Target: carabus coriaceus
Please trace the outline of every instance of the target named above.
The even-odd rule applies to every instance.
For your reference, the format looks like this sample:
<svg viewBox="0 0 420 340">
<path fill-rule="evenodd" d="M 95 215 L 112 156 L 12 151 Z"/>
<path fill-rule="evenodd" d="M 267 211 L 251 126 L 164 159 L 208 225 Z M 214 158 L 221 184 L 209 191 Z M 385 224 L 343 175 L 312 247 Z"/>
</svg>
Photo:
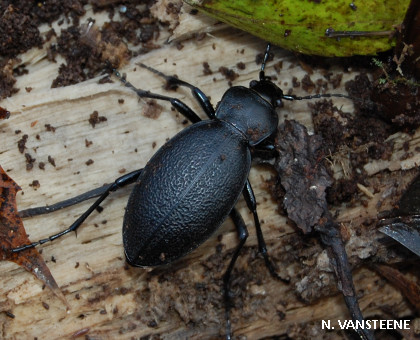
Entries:
<svg viewBox="0 0 420 340">
<path fill-rule="evenodd" d="M 268 256 L 256 208 L 256 201 L 248 177 L 251 165 L 251 149 L 267 151 L 273 150 L 270 140 L 277 130 L 278 116 L 275 109 L 281 105 L 283 100 L 307 99 L 333 96 L 348 97 L 340 94 L 330 94 L 301 97 L 286 94 L 265 75 L 264 70 L 270 49 L 268 44 L 263 60 L 258 81 L 252 80 L 249 88 L 238 86 L 228 88 L 215 111 L 206 95 L 202 91 L 190 84 L 171 76 L 167 76 L 145 65 L 139 65 L 166 79 L 171 85 L 189 87 L 210 120 L 202 121 L 195 112 L 178 99 L 137 89 L 114 70 L 115 75 L 128 87 L 132 89 L 141 97 L 169 101 L 174 108 L 194 124 L 184 129 L 160 148 L 143 169 L 132 172 L 119 178 L 105 190 L 92 206 L 67 229 L 48 238 L 14 249 L 15 253 L 55 239 L 77 229 L 110 193 L 127 184 L 136 183 L 127 204 L 123 225 L 123 239 L 125 255 L 129 264 L 140 267 L 153 267 L 171 263 L 194 250 L 214 233 L 229 215 L 235 224 L 240 241 L 234 253 L 224 276 L 224 297 L 226 305 L 226 338 L 231 339 L 229 284 L 232 269 L 248 236 L 247 228 L 240 214 L 234 207 L 241 193 L 253 215 L 257 233 L 259 249 L 272 276 L 281 279 L 276 272 Z"/>
</svg>

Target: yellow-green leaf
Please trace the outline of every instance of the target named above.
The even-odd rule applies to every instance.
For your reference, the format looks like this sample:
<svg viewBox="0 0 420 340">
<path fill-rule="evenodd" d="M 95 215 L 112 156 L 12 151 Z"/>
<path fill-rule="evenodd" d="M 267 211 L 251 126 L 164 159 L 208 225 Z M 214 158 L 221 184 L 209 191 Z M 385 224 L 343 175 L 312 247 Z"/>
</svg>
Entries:
<svg viewBox="0 0 420 340">
<path fill-rule="evenodd" d="M 338 0 L 266 0 L 184 0 L 185 2 L 217 19 L 262 38 L 284 48 L 301 53 L 324 56 L 338 56 L 369 55 L 388 50 L 394 46 L 395 40 L 391 33 L 402 23 L 409 4 L 409 0 L 366 0 L 362 1 Z M 326 35 L 327 29 L 335 31 L 330 38 Z M 342 36 L 338 32 L 355 32 L 351 35 L 347 33 Z"/>
</svg>

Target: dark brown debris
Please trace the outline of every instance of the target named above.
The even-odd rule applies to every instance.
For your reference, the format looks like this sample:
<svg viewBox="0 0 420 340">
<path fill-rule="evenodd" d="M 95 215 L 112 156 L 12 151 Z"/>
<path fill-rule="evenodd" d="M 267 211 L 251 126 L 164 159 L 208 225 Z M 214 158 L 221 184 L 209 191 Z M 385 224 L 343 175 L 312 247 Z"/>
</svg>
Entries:
<svg viewBox="0 0 420 340">
<path fill-rule="evenodd" d="M 151 100 L 147 100 L 147 105 L 144 106 L 143 111 L 143 115 L 149 118 L 156 119 L 158 119 L 163 109 L 162 107 L 156 100 L 152 99 Z"/>
<path fill-rule="evenodd" d="M 324 163 L 325 154 L 322 145 L 322 137 L 315 135 L 309 136 L 305 127 L 297 122 L 287 120 L 279 128 L 276 140 L 276 149 L 279 153 L 275 163 L 275 168 L 278 173 L 281 184 L 286 193 L 283 199 L 283 205 L 289 216 L 304 233 L 309 233 L 325 212 L 326 208 L 325 191 L 333 182 L 332 177 L 330 176 Z"/>
<path fill-rule="evenodd" d="M 18 146 L 19 151 L 23 154 L 26 148 L 26 143 L 28 139 L 28 135 L 26 134 L 24 134 L 20 140 L 19 140 L 17 144 Z"/>
<path fill-rule="evenodd" d="M 0 3 L 0 13 L 2 13 L 2 25 L 0 25 L 0 54 L 3 58 L 0 62 L 0 99 L 9 96 L 18 91 L 13 86 L 15 82 L 14 76 L 19 76 L 19 71 L 13 76 L 13 68 L 10 64 L 10 60 L 33 47 L 41 48 L 46 41 L 52 42 L 47 51 L 48 59 L 54 62 L 58 53 L 66 60 L 60 67 L 58 76 L 52 81 L 52 87 L 67 86 L 96 76 L 106 68 L 107 63 L 117 67 L 133 55 L 146 52 L 155 47 L 152 41 L 159 36 L 159 22 L 151 13 L 148 6 L 140 7 L 138 2 L 132 4 L 122 0 L 112 1 L 92 1 L 92 5 L 95 11 L 108 11 L 110 20 L 101 27 L 96 27 L 90 24 L 79 25 L 79 18 L 86 13 L 84 6 L 89 2 L 85 0 L 65 1 L 54 0 L 46 2 L 23 0 L 18 2 L 4 1 Z M 40 35 L 38 26 L 46 23 L 50 24 L 62 15 L 66 17 L 61 23 L 65 20 L 72 25 L 56 33 L 52 28 L 46 35 L 44 42 Z M 117 22 L 112 20 L 117 8 L 122 19 Z M 134 47 L 130 52 L 127 47 L 128 42 Z M 167 10 L 175 11 L 169 3 Z M 148 4 L 148 0 L 139 1 Z M 57 42 L 52 40 L 56 36 Z"/>
<path fill-rule="evenodd" d="M 10 116 L 10 112 L 7 110 L 1 107 L 0 108 L 0 119 L 8 119 Z"/>
<path fill-rule="evenodd" d="M 90 116 L 89 121 L 89 123 L 94 129 L 97 124 L 107 121 L 107 118 L 104 116 L 99 116 L 99 115 L 98 111 L 95 110 Z"/>
<path fill-rule="evenodd" d="M 239 74 L 238 74 L 231 69 L 223 66 L 219 68 L 219 72 L 229 81 L 231 82 L 238 78 L 239 76 Z"/>
</svg>

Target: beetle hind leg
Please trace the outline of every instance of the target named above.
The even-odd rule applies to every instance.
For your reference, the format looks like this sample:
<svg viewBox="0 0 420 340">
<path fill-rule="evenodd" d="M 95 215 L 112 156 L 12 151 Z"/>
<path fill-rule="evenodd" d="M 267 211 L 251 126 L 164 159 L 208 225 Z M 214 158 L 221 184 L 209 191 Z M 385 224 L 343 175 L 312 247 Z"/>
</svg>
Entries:
<svg viewBox="0 0 420 340">
<path fill-rule="evenodd" d="M 230 311 L 232 307 L 232 303 L 230 293 L 230 280 L 232 271 L 237 259 L 238 259 L 240 252 L 244 245 L 248 237 L 248 232 L 245 223 L 242 218 L 239 212 L 234 208 L 233 208 L 230 215 L 236 227 L 239 239 L 239 243 L 235 250 L 228 267 L 223 277 L 223 289 L 225 308 L 226 330 L 226 339 L 230 340 L 232 336 L 232 333 L 230 317 Z"/>
<path fill-rule="evenodd" d="M 52 235 L 47 238 L 28 244 L 12 249 L 11 252 L 16 253 L 28 249 L 33 248 L 44 243 L 53 241 L 56 239 L 73 231 L 75 232 L 97 207 L 108 197 L 110 193 L 115 191 L 129 184 L 134 183 L 143 170 L 144 169 L 139 169 L 124 175 L 118 178 L 104 190 L 100 196 L 71 226 L 64 230 L 56 234 Z"/>
</svg>

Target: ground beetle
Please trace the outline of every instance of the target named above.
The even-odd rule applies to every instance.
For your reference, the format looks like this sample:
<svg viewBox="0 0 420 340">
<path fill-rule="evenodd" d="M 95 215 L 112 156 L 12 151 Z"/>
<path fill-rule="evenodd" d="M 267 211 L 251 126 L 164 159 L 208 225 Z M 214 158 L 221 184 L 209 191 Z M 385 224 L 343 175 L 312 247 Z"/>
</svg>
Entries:
<svg viewBox="0 0 420 340">
<path fill-rule="evenodd" d="M 247 228 L 240 214 L 234 207 L 241 193 L 253 215 L 257 234 L 259 249 L 272 276 L 281 279 L 275 270 L 268 256 L 256 208 L 256 201 L 248 176 L 251 165 L 251 148 L 258 150 L 273 150 L 273 146 L 267 141 L 277 132 L 278 116 L 275 109 L 281 105 L 283 100 L 307 99 L 336 96 L 348 97 L 340 94 L 320 94 L 302 97 L 287 95 L 266 76 L 264 71 L 271 45 L 267 44 L 258 80 L 251 81 L 250 87 L 236 86 L 228 89 L 215 110 L 204 93 L 195 86 L 141 64 L 145 68 L 164 78 L 169 84 L 188 87 L 210 120 L 202 121 L 195 112 L 178 99 L 137 89 L 114 69 L 114 74 L 128 87 L 135 91 L 139 97 L 169 101 L 174 108 L 194 124 L 184 129 L 160 148 L 143 169 L 132 172 L 119 178 L 112 184 L 108 186 L 94 204 L 67 229 L 48 238 L 14 249 L 17 252 L 55 239 L 77 229 L 110 193 L 128 184 L 136 182 L 128 202 L 123 223 L 123 239 L 125 254 L 129 264 L 140 267 L 152 267 L 170 263 L 191 252 L 206 240 L 221 225 L 228 215 L 233 219 L 240 240 L 224 276 L 224 296 L 226 307 L 226 338 L 231 339 L 229 284 L 231 273 L 240 251 L 248 236 Z"/>
</svg>

